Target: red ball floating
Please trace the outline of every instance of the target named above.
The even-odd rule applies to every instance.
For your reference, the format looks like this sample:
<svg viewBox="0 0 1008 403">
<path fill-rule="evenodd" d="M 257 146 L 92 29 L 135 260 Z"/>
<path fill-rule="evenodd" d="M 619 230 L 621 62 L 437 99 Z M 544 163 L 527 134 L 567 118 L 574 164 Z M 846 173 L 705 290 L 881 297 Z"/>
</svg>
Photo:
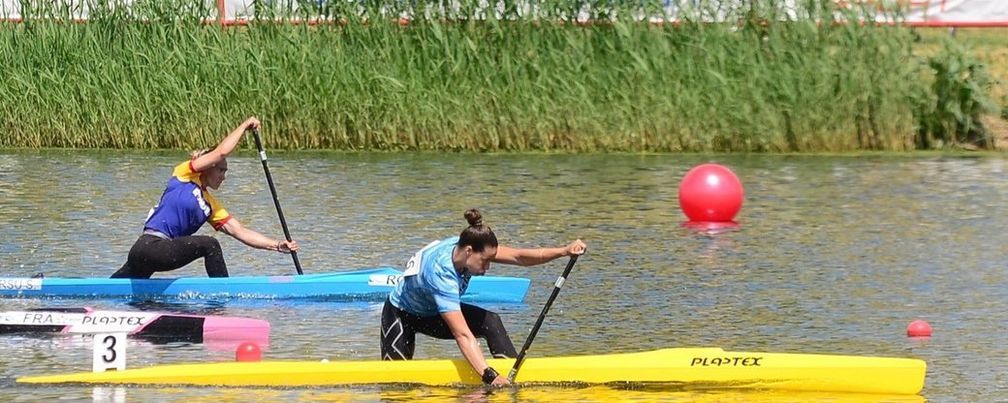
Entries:
<svg viewBox="0 0 1008 403">
<path fill-rule="evenodd" d="M 744 190 L 738 178 L 730 169 L 718 164 L 709 163 L 697 166 L 688 171 L 680 183 L 679 192 L 679 200 L 680 206 L 685 215 L 692 221 L 699 222 L 731 222 L 741 207 L 744 195 Z"/>
<path fill-rule="evenodd" d="M 923 320 L 913 320 L 907 327 L 907 337 L 930 337 L 932 334 L 932 329 L 929 323 Z"/>
<path fill-rule="evenodd" d="M 235 355 L 236 361 L 244 362 L 247 361 L 261 361 L 262 353 L 260 347 L 256 343 L 250 342 L 244 342 L 239 344 L 236 350 Z"/>
</svg>

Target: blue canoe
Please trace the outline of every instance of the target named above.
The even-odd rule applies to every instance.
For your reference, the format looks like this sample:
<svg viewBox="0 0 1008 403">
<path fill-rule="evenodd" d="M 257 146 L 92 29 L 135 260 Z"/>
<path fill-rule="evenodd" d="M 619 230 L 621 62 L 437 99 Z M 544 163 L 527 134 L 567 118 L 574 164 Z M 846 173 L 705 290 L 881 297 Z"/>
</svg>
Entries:
<svg viewBox="0 0 1008 403">
<path fill-rule="evenodd" d="M 137 279 L 81 278 L 0 278 L 0 297 L 88 298 L 97 297 L 121 297 L 155 299 L 161 298 L 188 299 L 263 299 L 318 298 L 354 301 L 382 301 L 401 277 L 401 271 L 389 267 L 362 270 L 316 274 L 268 276 L 241 276 L 221 278 L 194 277 Z M 472 279 L 462 301 L 471 302 L 522 303 L 530 284 L 530 279 L 511 277 L 479 276 Z"/>
</svg>

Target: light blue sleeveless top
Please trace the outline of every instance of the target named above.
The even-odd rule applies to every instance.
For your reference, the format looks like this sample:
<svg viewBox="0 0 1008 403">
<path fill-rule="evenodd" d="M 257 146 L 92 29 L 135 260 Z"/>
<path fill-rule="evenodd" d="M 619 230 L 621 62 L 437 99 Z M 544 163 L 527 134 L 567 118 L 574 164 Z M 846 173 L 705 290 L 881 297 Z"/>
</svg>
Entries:
<svg viewBox="0 0 1008 403">
<path fill-rule="evenodd" d="M 461 297 L 467 289 L 471 276 L 457 274 L 452 262 L 452 253 L 459 240 L 458 235 L 428 244 L 411 258 L 402 279 L 395 287 L 389 297 L 392 305 L 406 312 L 423 317 L 437 316 L 442 313 L 461 310 Z"/>
</svg>

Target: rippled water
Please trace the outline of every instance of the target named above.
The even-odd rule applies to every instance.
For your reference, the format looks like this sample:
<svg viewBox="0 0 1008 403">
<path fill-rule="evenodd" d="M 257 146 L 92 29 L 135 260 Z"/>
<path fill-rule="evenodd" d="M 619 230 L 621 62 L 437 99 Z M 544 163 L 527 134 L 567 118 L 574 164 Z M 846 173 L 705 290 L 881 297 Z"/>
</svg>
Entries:
<svg viewBox="0 0 1008 403">
<path fill-rule="evenodd" d="M 306 273 L 400 264 L 428 241 L 460 232 L 465 208 L 479 207 L 504 244 L 519 246 L 557 245 L 579 237 L 590 245 L 590 254 L 580 260 L 535 342 L 531 356 L 626 352 L 668 347 L 715 346 L 735 350 L 920 357 L 929 363 L 923 398 L 939 401 L 1008 400 L 1006 249 L 1008 243 L 1006 159 L 998 155 L 969 156 L 903 155 L 865 156 L 530 155 L 272 153 L 270 165 L 291 232 L 304 248 L 299 256 Z M 120 266 L 173 166 L 185 153 L 0 151 L 0 275 L 107 276 Z M 492 393 L 449 388 L 371 387 L 273 390 L 269 389 L 30 387 L 12 383 L 17 376 L 90 369 L 89 342 L 77 336 L 0 336 L 0 401 L 30 401 L 48 399 L 233 401 L 238 400 L 437 400 L 542 401 L 567 400 L 798 401 L 839 398 L 833 395 L 621 389 L 606 387 L 525 389 Z M 87 304 L 98 308 L 162 310 L 256 317 L 269 320 L 274 328 L 266 359 L 378 359 L 379 304 L 295 301 L 141 304 L 110 300 L 0 300 L 3 310 Z M 677 200 L 678 182 L 690 167 L 710 160 L 732 167 L 747 188 L 737 231 L 714 234 L 685 229 Z M 248 153 L 230 159 L 229 177 L 217 197 L 245 225 L 279 238 L 281 232 L 259 161 Z M 492 274 L 530 277 L 534 281 L 526 304 L 495 306 L 520 346 L 565 262 L 529 268 L 494 266 Z M 128 367 L 175 362 L 233 360 L 233 346 L 130 341 Z M 232 275 L 293 273 L 290 256 L 251 250 L 224 235 L 222 242 Z M 420 337 L 417 358 L 458 357 L 455 343 Z M 906 324 L 919 317 L 934 327 L 934 338 L 921 342 L 905 338 Z M 196 263 L 172 274 L 202 276 L 202 266 Z"/>
</svg>

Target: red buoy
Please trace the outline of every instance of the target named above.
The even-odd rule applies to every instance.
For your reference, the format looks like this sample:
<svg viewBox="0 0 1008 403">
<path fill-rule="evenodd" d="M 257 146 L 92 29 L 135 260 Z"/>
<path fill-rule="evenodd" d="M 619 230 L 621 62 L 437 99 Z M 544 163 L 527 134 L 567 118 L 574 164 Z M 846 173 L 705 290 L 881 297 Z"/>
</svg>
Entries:
<svg viewBox="0 0 1008 403">
<path fill-rule="evenodd" d="M 236 350 L 235 355 L 236 361 L 244 362 L 247 361 L 261 361 L 262 353 L 260 347 L 256 343 L 250 342 L 244 342 L 239 344 Z"/>
<path fill-rule="evenodd" d="M 680 183 L 679 192 L 679 200 L 680 206 L 685 215 L 692 221 L 699 222 L 731 222 L 740 209 L 743 201 L 744 191 L 741 183 L 736 175 L 730 169 L 718 164 L 709 163 L 697 166 L 688 171 Z"/>
<path fill-rule="evenodd" d="M 923 320 L 913 320 L 907 327 L 907 337 L 930 337 L 932 334 L 932 329 L 929 323 Z"/>
</svg>

